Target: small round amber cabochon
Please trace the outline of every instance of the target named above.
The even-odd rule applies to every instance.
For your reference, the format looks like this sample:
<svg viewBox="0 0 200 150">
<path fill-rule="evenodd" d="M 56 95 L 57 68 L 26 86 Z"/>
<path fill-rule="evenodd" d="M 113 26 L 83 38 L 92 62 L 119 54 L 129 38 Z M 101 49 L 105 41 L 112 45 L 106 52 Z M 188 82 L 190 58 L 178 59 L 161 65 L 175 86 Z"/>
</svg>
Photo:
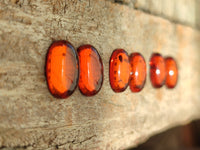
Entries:
<svg viewBox="0 0 200 150">
<path fill-rule="evenodd" d="M 178 70 L 176 62 L 172 57 L 167 57 L 165 58 L 166 72 L 166 78 L 165 85 L 169 88 L 174 88 L 176 86 L 178 78 Z"/>
<path fill-rule="evenodd" d="M 103 81 L 103 66 L 101 58 L 97 51 L 93 46 L 89 45 L 82 45 L 84 46 L 80 46 L 77 51 L 78 53 L 80 67 L 80 71 L 79 84 L 78 84 L 80 92 L 84 95 L 87 96 L 92 96 L 96 94 L 100 91 Z"/>
<path fill-rule="evenodd" d="M 49 48 L 46 59 L 46 75 L 48 87 L 50 92 L 54 97 L 59 98 L 66 98 L 72 94 L 76 87 L 78 83 L 79 73 L 78 57 L 73 46 L 68 42 L 66 41 L 55 41 L 57 42 L 53 42 Z"/>
<path fill-rule="evenodd" d="M 118 49 L 114 50 L 110 58 L 109 67 L 109 77 L 111 88 L 112 88 L 114 92 L 123 92 L 127 87 L 129 83 L 130 70 L 129 63 L 129 57 L 126 51 L 122 49 Z"/>
<path fill-rule="evenodd" d="M 132 53 L 129 58 L 130 62 L 130 81 L 129 85 L 132 92 L 140 92 L 143 88 L 145 84 L 146 80 L 146 63 L 144 57 L 139 53 Z"/>
<path fill-rule="evenodd" d="M 164 85 L 166 77 L 165 63 L 165 59 L 158 53 L 153 53 L 150 59 L 150 63 L 149 61 L 150 67 L 150 76 L 151 82 L 153 87 L 158 88 L 162 87 Z"/>
</svg>

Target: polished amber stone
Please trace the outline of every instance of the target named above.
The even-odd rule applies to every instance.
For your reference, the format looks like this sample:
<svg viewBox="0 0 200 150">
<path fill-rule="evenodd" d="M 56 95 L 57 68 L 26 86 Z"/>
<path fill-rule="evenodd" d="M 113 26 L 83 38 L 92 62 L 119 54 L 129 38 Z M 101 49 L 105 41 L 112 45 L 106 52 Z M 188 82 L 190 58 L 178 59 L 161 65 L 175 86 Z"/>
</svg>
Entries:
<svg viewBox="0 0 200 150">
<path fill-rule="evenodd" d="M 129 57 L 126 51 L 122 49 L 116 49 L 112 54 L 110 58 L 109 69 L 109 76 L 111 88 L 112 88 L 114 92 L 120 92 L 124 91 L 127 87 L 129 83 L 129 76 L 130 72 L 129 61 Z"/>
<path fill-rule="evenodd" d="M 178 78 L 178 70 L 176 62 L 172 57 L 167 57 L 165 58 L 166 72 L 166 80 L 165 85 L 169 88 L 174 88 L 176 86 Z"/>
<path fill-rule="evenodd" d="M 151 82 L 153 86 L 153 87 L 158 88 L 162 87 L 165 82 L 166 76 L 165 64 L 165 60 L 159 53 L 155 53 L 153 54 L 152 55 L 149 63 L 150 65 L 150 76 Z"/>
<path fill-rule="evenodd" d="M 130 81 L 129 85 L 132 92 L 138 92 L 142 90 L 145 84 L 146 78 L 146 64 L 145 60 L 141 54 L 139 53 L 132 53 L 130 56 Z"/>
<path fill-rule="evenodd" d="M 80 66 L 80 73 L 79 84 L 79 88 L 82 94 L 86 96 L 92 96 L 98 93 L 102 85 L 103 81 L 103 66 L 101 58 L 97 51 L 93 46 L 89 45 L 82 45 L 84 46 L 80 46 L 77 51 L 78 53 L 79 60 Z"/>
<path fill-rule="evenodd" d="M 58 98 L 65 98 L 71 95 L 75 89 L 78 83 L 79 72 L 78 57 L 73 46 L 68 42 L 66 41 L 57 41 L 53 43 L 52 44 L 49 48 L 46 59 L 46 75 L 48 87 L 52 95 Z"/>
</svg>

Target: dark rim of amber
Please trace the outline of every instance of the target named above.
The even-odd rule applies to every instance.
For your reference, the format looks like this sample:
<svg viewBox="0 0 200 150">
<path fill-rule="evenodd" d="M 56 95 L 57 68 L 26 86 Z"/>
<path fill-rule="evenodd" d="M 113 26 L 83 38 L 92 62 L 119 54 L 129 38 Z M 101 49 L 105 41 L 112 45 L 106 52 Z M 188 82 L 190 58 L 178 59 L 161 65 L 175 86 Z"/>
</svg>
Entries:
<svg viewBox="0 0 200 150">
<path fill-rule="evenodd" d="M 151 83 L 154 88 L 160 88 L 165 84 L 166 78 L 166 69 L 165 71 L 165 79 L 163 81 L 162 85 L 154 85 L 152 82 L 151 80 Z M 159 53 L 153 53 L 150 58 L 150 61 L 148 62 L 151 62 L 152 58 L 156 56 L 162 57 L 164 61 L 165 64 L 165 58 Z M 150 81 L 151 79 L 151 73 L 149 75 L 150 77 Z M 151 63 L 150 65 L 150 72 L 151 70 Z"/>
<path fill-rule="evenodd" d="M 77 87 L 78 86 L 79 76 L 80 75 L 79 71 L 80 73 L 79 68 L 79 61 L 78 56 L 74 47 L 70 42 L 63 40 L 59 40 L 57 41 L 53 41 L 51 45 L 49 47 L 46 55 L 45 64 L 45 72 L 46 82 L 48 89 L 51 94 L 52 95 L 57 98 L 59 99 L 63 99 L 68 97 L 71 96 Z M 76 80 L 76 84 L 77 83 L 72 91 L 67 91 L 61 95 L 53 94 L 52 94 L 48 84 L 47 73 L 46 67 L 47 63 L 48 56 L 50 49 L 55 47 L 59 45 L 63 44 L 62 45 L 64 44 L 71 48 L 72 50 L 75 55 L 77 61 L 78 69 L 78 75 Z"/>
<path fill-rule="evenodd" d="M 129 86 L 130 78 L 130 74 L 129 77 L 128 82 L 126 86 L 123 88 L 119 90 L 113 90 L 112 85 L 111 87 L 110 76 L 110 65 L 112 56 L 114 53 L 114 52 L 118 51 L 123 53 L 124 51 L 128 57 L 129 63 L 130 61 L 130 60 L 127 52 L 123 49 L 118 48 L 120 49 L 115 49 L 112 53 L 110 57 L 109 64 L 109 82 L 112 90 L 115 92 L 119 93 L 120 92 L 124 92 L 127 88 Z"/>
<path fill-rule="evenodd" d="M 164 58 L 166 59 L 164 60 L 168 59 L 173 60 L 175 63 L 177 71 L 177 78 L 175 86 L 171 87 L 172 86 L 167 86 L 167 85 L 165 86 L 169 89 L 172 89 L 176 87 L 179 79 L 179 75 L 178 66 L 176 61 L 173 57 L 169 56 L 168 56 Z M 168 73 L 169 72 L 165 73 L 168 74 Z"/>
<path fill-rule="evenodd" d="M 86 94 L 82 92 L 80 88 L 79 89 L 79 90 L 83 95 L 88 96 L 93 96 L 97 94 L 101 89 L 104 81 L 104 69 L 101 57 L 96 48 L 93 46 L 89 44 L 85 44 L 87 45 L 82 45 L 77 49 L 77 53 L 79 53 L 79 51 L 81 51 L 83 49 L 90 49 L 90 48 L 98 55 L 100 59 L 99 58 L 102 68 L 101 70 L 102 74 L 102 81 L 99 89 L 96 91 L 90 94 L 86 95 L 84 95 Z M 80 74 L 80 67 L 79 69 L 79 76 Z"/>
</svg>

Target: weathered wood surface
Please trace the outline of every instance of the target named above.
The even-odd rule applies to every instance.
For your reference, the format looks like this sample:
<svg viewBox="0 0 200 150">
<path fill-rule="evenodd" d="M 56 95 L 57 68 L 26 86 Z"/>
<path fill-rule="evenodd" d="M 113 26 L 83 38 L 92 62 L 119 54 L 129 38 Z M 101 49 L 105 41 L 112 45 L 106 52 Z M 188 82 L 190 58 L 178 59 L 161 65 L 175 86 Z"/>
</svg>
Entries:
<svg viewBox="0 0 200 150">
<path fill-rule="evenodd" d="M 134 4 L 134 8 L 150 13 L 154 15 L 160 16 L 164 18 L 168 19 L 176 23 L 179 23 L 194 27 L 200 29 L 200 0 L 157 0 L 133 0 L 135 1 L 130 0 L 129 4 L 135 3 Z"/>
<path fill-rule="evenodd" d="M 199 65 L 200 47 L 200 32 L 189 27 L 173 23 L 169 21 L 134 9 L 130 7 L 101 0 L 93 0 L 88 6 L 88 1 L 80 0 L 67 1 L 55 0 L 52 1 L 48 0 L 27 1 L 19 0 L 2 0 L 0 3 L 0 149 L 54 149 L 58 148 L 63 149 L 121 149 L 136 145 L 142 142 L 152 135 L 156 133 L 176 125 L 179 125 L 200 117 L 200 69 Z M 104 81 L 102 89 L 96 96 L 90 97 L 82 96 L 80 92 L 76 89 L 75 93 L 67 99 L 61 100 L 56 99 L 51 96 L 47 88 L 44 74 L 45 58 L 48 48 L 52 41 L 61 39 L 70 41 L 76 48 L 82 44 L 88 43 L 94 45 L 98 50 L 102 58 L 104 66 Z M 179 68 L 179 83 L 175 89 L 169 90 L 164 87 L 160 89 L 153 89 L 149 80 L 149 70 L 147 81 L 144 89 L 139 93 L 131 93 L 129 89 L 122 93 L 117 94 L 112 91 L 109 84 L 108 75 L 109 58 L 112 52 L 116 48 L 125 48 L 129 54 L 136 51 L 140 52 L 145 57 L 147 64 L 152 52 L 160 52 L 165 56 L 169 55 L 174 57 L 177 61 Z"/>
</svg>

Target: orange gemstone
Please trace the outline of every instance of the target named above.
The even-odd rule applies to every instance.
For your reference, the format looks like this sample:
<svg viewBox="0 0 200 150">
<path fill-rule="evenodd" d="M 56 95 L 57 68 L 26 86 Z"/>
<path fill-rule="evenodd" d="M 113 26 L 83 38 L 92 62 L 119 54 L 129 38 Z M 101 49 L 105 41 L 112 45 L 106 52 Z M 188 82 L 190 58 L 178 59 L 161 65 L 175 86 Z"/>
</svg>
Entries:
<svg viewBox="0 0 200 150">
<path fill-rule="evenodd" d="M 176 86 L 178 78 L 178 70 L 175 60 L 171 57 L 167 57 L 165 58 L 166 70 L 166 80 L 165 85 L 169 88 L 174 88 Z"/>
<path fill-rule="evenodd" d="M 138 92 L 142 90 L 145 84 L 146 80 L 146 64 L 145 60 L 141 54 L 139 53 L 132 53 L 130 56 L 130 71 L 131 69 L 130 76 L 130 81 L 129 85 L 132 92 Z"/>
<path fill-rule="evenodd" d="M 129 78 L 130 70 L 129 63 L 129 59 L 128 55 L 126 51 L 122 49 L 116 49 L 112 54 L 110 59 L 109 68 L 109 75 L 111 88 L 116 92 L 120 92 L 124 91 L 127 87 L 129 82 Z"/>
<path fill-rule="evenodd" d="M 98 93 L 102 85 L 103 81 L 103 66 L 101 58 L 97 51 L 93 46 L 89 45 L 82 45 L 84 46 L 80 46 L 77 51 L 78 53 L 79 60 L 80 66 L 80 73 L 79 84 L 79 88 L 82 94 L 88 96 L 92 96 Z"/>
<path fill-rule="evenodd" d="M 65 41 L 57 41 L 53 43 L 52 44 L 49 49 L 47 54 L 46 65 L 46 75 L 48 87 L 51 94 L 57 98 L 65 98 L 71 95 L 75 89 L 76 87 L 78 82 L 79 72 L 78 58 L 74 48 L 69 42 Z"/>
<path fill-rule="evenodd" d="M 165 82 L 166 74 L 165 65 L 165 61 L 163 57 L 158 53 L 153 53 L 155 54 L 152 54 L 150 61 L 150 76 L 151 82 L 153 86 L 153 87 L 158 88 L 162 87 Z"/>
</svg>

